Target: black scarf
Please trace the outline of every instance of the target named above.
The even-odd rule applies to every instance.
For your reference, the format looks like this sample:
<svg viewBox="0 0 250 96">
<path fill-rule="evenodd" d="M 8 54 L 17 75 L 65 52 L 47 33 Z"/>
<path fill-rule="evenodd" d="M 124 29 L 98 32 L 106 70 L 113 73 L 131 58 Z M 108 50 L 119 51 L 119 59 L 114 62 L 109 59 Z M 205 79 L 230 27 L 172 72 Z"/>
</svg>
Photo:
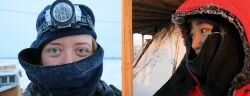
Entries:
<svg viewBox="0 0 250 96">
<path fill-rule="evenodd" d="M 209 35 L 204 43 L 200 53 L 197 57 L 192 48 L 187 46 L 188 50 L 180 66 L 172 76 L 155 94 L 155 96 L 173 96 L 177 95 L 186 96 L 188 93 L 196 84 L 195 82 L 189 73 L 193 73 L 198 79 L 201 85 L 201 89 L 206 96 L 226 95 L 229 89 L 231 82 L 233 78 L 241 69 L 243 65 L 244 58 L 244 53 L 243 49 L 239 40 L 233 32 L 228 30 L 227 31 L 221 30 L 222 32 L 217 33 L 213 33 Z"/>
<path fill-rule="evenodd" d="M 103 68 L 103 56 L 104 52 L 101 46 L 98 45 L 98 49 L 97 50 L 92 56 L 88 57 L 85 59 L 75 62 L 71 64 L 66 64 L 54 66 L 43 66 L 39 65 L 40 52 L 39 49 L 33 48 L 29 48 L 24 50 L 20 52 L 18 57 L 20 63 L 25 70 L 28 77 L 32 82 L 34 86 L 35 86 L 41 91 L 44 96 L 88 96 L 93 95 L 96 90 L 96 87 L 99 81 L 102 74 Z"/>
</svg>

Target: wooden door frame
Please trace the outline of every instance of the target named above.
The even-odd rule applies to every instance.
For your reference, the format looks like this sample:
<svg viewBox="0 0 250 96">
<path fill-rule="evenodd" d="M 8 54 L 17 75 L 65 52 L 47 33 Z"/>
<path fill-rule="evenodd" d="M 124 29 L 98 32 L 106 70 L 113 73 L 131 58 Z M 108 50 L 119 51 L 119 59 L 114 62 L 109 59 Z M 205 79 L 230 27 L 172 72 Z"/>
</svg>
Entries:
<svg viewBox="0 0 250 96">
<path fill-rule="evenodd" d="M 122 0 L 122 96 L 133 96 L 133 40 L 132 23 L 132 0 Z"/>
</svg>

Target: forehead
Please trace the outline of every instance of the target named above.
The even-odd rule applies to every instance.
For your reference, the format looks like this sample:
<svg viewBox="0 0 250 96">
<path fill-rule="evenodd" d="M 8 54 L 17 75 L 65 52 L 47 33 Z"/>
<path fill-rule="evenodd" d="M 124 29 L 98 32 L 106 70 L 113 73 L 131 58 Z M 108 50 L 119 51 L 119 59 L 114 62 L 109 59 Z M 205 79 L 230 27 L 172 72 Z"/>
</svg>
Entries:
<svg viewBox="0 0 250 96">
<path fill-rule="evenodd" d="M 91 35 L 85 34 L 83 35 L 75 35 L 62 37 L 54 40 L 50 42 L 49 41 L 49 45 L 51 43 L 63 43 L 61 44 L 70 43 L 74 43 L 81 42 L 90 43 L 91 45 L 93 38 Z"/>
<path fill-rule="evenodd" d="M 209 17 L 205 18 L 190 18 L 186 21 L 189 23 L 195 22 L 198 23 L 208 23 L 214 25 L 216 25 L 218 22 L 214 20 L 210 19 L 209 18 Z"/>
<path fill-rule="evenodd" d="M 192 20 L 190 21 L 191 25 L 192 28 L 199 27 L 213 27 L 214 25 L 215 24 L 211 21 L 205 20 Z"/>
</svg>

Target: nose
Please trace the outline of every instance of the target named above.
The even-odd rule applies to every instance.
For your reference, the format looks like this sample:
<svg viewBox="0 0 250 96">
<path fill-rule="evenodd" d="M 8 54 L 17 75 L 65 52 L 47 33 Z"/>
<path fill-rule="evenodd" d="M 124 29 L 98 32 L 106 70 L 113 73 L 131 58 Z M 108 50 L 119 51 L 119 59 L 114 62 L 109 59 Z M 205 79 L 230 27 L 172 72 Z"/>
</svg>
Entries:
<svg viewBox="0 0 250 96">
<path fill-rule="evenodd" d="M 195 34 L 193 38 L 192 45 L 192 47 L 195 51 L 197 55 L 198 54 L 202 46 L 202 41 L 201 34 Z"/>
<path fill-rule="evenodd" d="M 75 58 L 73 54 L 71 53 L 73 52 L 66 52 L 64 58 L 62 59 L 65 59 L 61 61 L 64 61 L 61 63 L 66 64 L 75 62 Z"/>
</svg>

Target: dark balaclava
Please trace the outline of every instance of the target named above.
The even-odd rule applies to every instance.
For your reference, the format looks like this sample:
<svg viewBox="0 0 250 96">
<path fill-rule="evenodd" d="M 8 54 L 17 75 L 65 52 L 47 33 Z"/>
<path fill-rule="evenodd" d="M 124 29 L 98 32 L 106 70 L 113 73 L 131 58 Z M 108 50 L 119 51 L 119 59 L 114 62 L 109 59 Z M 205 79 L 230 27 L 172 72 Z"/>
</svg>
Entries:
<svg viewBox="0 0 250 96">
<path fill-rule="evenodd" d="M 90 8 L 84 5 L 78 5 L 81 11 L 82 16 L 81 19 L 83 23 L 80 27 L 74 27 L 59 28 L 51 30 L 52 27 L 46 27 L 47 21 L 46 23 L 46 11 L 52 7 L 49 5 L 40 13 L 38 17 L 36 26 L 38 34 L 36 40 L 32 43 L 31 48 L 24 49 L 19 53 L 18 58 L 20 63 L 26 72 L 27 75 L 37 90 L 40 90 L 44 96 L 88 96 L 94 93 L 96 86 L 100 80 L 102 74 L 103 68 L 103 58 L 104 52 L 101 46 L 99 44 L 96 51 L 90 56 L 85 59 L 77 61 L 71 64 L 65 64 L 53 66 L 42 66 L 41 61 L 41 51 L 44 46 L 51 41 L 66 36 L 76 35 L 87 34 L 91 35 L 96 40 L 96 34 L 94 30 L 95 19 L 93 13 Z M 62 1 L 64 0 L 58 0 L 55 2 Z"/>
<path fill-rule="evenodd" d="M 227 94 L 228 91 L 233 78 L 241 69 L 244 63 L 243 64 L 244 58 L 243 59 L 244 55 L 243 47 L 240 42 L 240 38 L 238 33 L 235 27 L 227 21 L 224 19 L 219 17 L 206 15 L 200 15 L 202 16 L 197 15 L 199 16 L 187 17 L 189 19 L 206 21 L 214 25 L 212 32 L 207 38 L 204 43 L 199 54 L 197 56 L 195 53 L 190 44 L 191 44 L 192 40 L 190 36 L 188 36 L 186 40 L 187 50 L 186 66 L 191 73 L 192 75 L 196 76 L 201 85 L 202 90 L 205 94 L 209 96 L 218 95 L 223 95 Z"/>
</svg>

